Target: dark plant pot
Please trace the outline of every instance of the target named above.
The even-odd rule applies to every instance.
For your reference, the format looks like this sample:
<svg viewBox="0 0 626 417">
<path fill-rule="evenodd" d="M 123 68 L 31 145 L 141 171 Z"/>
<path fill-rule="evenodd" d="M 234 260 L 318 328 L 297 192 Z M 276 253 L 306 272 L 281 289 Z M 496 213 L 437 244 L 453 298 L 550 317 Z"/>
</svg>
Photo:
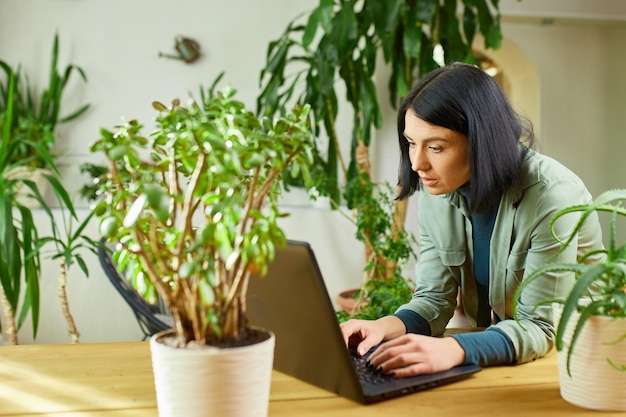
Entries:
<svg viewBox="0 0 626 417">
<path fill-rule="evenodd" d="M 340 292 L 335 299 L 340 311 L 343 311 L 349 314 L 355 313 L 361 308 L 367 304 L 366 300 L 361 301 L 358 306 L 357 304 L 359 300 L 355 298 L 360 289 L 356 288 L 355 289 L 351 289 Z"/>
</svg>

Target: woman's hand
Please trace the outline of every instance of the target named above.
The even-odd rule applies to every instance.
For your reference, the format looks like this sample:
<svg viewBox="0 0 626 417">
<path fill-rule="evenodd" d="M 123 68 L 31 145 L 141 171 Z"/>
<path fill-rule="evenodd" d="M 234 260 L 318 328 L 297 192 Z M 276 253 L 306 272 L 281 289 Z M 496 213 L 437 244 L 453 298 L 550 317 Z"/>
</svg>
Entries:
<svg viewBox="0 0 626 417">
<path fill-rule="evenodd" d="M 386 340 L 405 334 L 406 330 L 402 321 L 398 318 L 394 316 L 387 316 L 374 321 L 352 319 L 345 322 L 340 325 L 346 346 L 356 346 L 358 354 L 362 356 L 375 346 Z"/>
<path fill-rule="evenodd" d="M 465 359 L 465 351 L 455 339 L 451 337 L 440 338 L 414 334 L 407 334 L 381 344 L 370 356 L 369 360 L 373 367 L 383 373 L 387 373 L 399 378 L 432 373 L 448 370 L 463 363 Z"/>
</svg>

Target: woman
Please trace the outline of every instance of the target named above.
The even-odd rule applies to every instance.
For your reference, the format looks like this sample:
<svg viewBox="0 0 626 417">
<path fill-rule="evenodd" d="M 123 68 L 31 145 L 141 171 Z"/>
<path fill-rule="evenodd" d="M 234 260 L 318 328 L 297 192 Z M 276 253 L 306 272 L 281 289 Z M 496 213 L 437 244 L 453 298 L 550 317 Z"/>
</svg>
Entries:
<svg viewBox="0 0 626 417">
<path fill-rule="evenodd" d="M 406 198 L 418 190 L 418 215 L 421 253 L 416 266 L 416 288 L 412 299 L 393 314 L 373 321 L 349 320 L 341 325 L 346 344 L 355 345 L 361 355 L 383 342 L 369 357 L 370 364 L 382 372 L 402 377 L 447 370 L 457 365 L 472 363 L 484 366 L 527 362 L 543 356 L 552 348 L 555 329 L 550 305 L 536 306 L 537 302 L 564 295 L 572 285 L 574 276 L 554 274 L 540 278 L 523 291 L 517 308 L 518 323 L 514 318 L 513 295 L 524 275 L 552 258 L 560 247 L 550 233 L 549 222 L 554 213 L 564 207 L 589 201 L 591 197 L 582 181 L 572 172 L 554 160 L 533 151 L 534 135 L 522 122 L 495 81 L 480 69 L 468 64 L 456 63 L 436 70 L 424 77 L 403 102 L 398 115 L 398 134 L 401 152 L 399 173 L 400 199 Z M 565 262 L 574 261 L 578 250 L 601 245 L 601 229 L 596 218 L 579 235 L 577 245 L 572 245 L 558 256 Z M 459 288 L 466 316 L 472 325 L 487 330 L 440 337 L 455 310 Z M 575 220 L 575 216 L 568 216 L 557 224 L 557 233 L 565 236 Z"/>
</svg>

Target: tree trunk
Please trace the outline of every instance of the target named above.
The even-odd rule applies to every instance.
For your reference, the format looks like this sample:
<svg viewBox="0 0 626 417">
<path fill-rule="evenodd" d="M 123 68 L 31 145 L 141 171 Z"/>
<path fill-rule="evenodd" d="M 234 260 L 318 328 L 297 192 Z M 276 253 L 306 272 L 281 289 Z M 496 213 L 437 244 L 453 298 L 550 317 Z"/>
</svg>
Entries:
<svg viewBox="0 0 626 417">
<path fill-rule="evenodd" d="M 62 312 L 67 322 L 69 334 L 70 342 L 74 344 L 79 342 L 79 338 L 80 334 L 77 329 L 72 315 L 70 311 L 67 296 L 66 285 L 67 287 L 67 269 L 66 265 L 65 260 L 61 258 L 60 265 L 60 270 L 59 285 L 58 296 L 60 300 Z"/>
<path fill-rule="evenodd" d="M 4 291 L 0 290 L 0 303 L 2 304 L 2 308 L 5 321 L 4 328 L 5 333 L 7 337 L 8 342 L 12 345 L 17 345 L 18 343 L 17 329 L 15 321 L 15 317 L 9 301 L 6 297 Z"/>
</svg>

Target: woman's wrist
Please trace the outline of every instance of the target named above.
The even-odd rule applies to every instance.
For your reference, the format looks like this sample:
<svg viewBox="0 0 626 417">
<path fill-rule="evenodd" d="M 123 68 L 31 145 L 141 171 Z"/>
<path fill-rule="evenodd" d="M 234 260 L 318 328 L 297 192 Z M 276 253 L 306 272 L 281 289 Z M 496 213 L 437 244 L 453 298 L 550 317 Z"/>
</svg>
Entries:
<svg viewBox="0 0 626 417">
<path fill-rule="evenodd" d="M 377 324 L 384 330 L 384 340 L 388 340 L 396 338 L 403 335 L 407 333 L 406 328 L 402 320 L 395 316 L 389 315 L 390 316 L 385 316 L 376 320 Z"/>
</svg>

